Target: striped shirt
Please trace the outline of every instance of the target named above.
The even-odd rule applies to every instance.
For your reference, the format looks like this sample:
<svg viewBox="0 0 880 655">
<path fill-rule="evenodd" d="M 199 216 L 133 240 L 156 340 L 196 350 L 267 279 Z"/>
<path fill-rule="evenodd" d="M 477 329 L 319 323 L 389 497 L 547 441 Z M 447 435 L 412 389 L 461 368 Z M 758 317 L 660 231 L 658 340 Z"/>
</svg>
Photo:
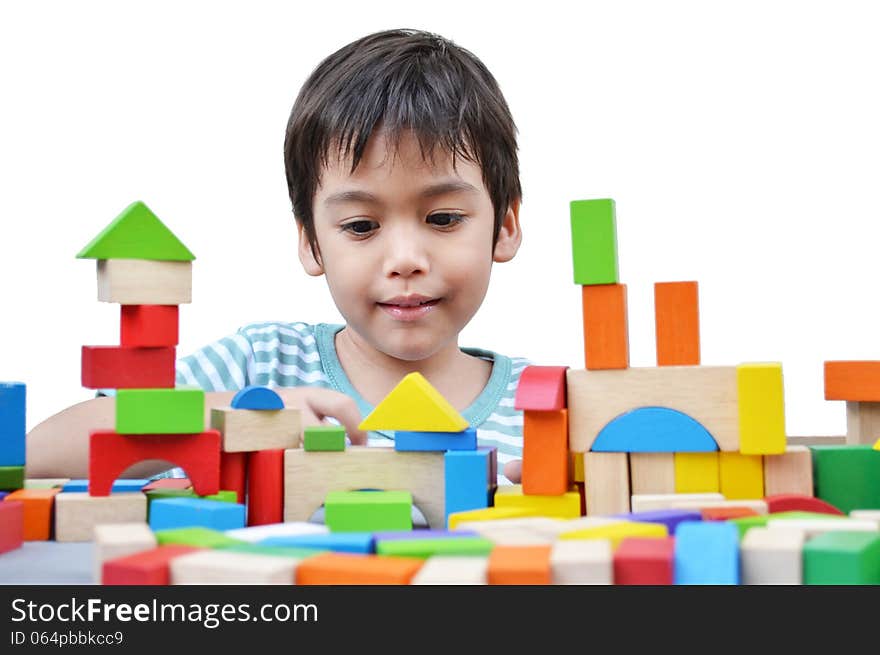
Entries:
<svg viewBox="0 0 880 655">
<path fill-rule="evenodd" d="M 267 322 L 246 325 L 232 335 L 218 340 L 177 361 L 177 384 L 198 385 L 206 391 L 235 391 L 249 385 L 276 387 L 312 386 L 332 389 L 354 398 L 363 419 L 374 409 L 353 387 L 341 365 L 335 349 L 335 336 L 345 325 Z M 511 358 L 487 350 L 464 347 L 462 352 L 494 363 L 490 378 L 483 390 L 470 406 L 460 412 L 469 425 L 476 428 L 479 445 L 497 448 L 499 484 L 509 483 L 500 473 L 505 463 L 522 456 L 523 411 L 514 409 L 514 399 L 521 371 L 531 363 L 523 358 Z M 394 432 L 374 431 L 368 433 L 370 446 L 392 445 Z"/>
</svg>

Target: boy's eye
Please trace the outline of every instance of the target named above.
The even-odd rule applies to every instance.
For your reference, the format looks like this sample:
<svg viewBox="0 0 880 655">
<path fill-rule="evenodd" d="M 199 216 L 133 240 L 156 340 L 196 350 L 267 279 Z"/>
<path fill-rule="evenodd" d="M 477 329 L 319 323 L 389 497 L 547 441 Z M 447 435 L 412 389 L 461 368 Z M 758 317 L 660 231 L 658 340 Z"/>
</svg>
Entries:
<svg viewBox="0 0 880 655">
<path fill-rule="evenodd" d="M 344 225 L 342 228 L 345 231 L 349 231 L 354 234 L 359 235 L 367 235 L 374 225 L 374 221 L 364 220 L 358 220 Z"/>
<path fill-rule="evenodd" d="M 456 224 L 464 220 L 464 215 L 453 213 L 446 213 L 436 213 L 428 216 L 428 220 L 435 220 L 434 224 L 443 227 L 448 227 Z"/>
</svg>

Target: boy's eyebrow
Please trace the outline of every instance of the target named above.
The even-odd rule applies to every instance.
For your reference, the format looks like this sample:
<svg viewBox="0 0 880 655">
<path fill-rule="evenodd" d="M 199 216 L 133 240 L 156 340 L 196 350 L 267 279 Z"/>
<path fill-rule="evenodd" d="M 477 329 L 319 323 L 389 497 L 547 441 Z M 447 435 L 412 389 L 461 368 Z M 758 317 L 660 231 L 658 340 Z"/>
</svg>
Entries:
<svg viewBox="0 0 880 655">
<path fill-rule="evenodd" d="M 472 185 L 462 180 L 447 180 L 430 185 L 424 188 L 419 194 L 422 198 L 430 198 L 454 192 L 479 193 L 478 189 Z M 327 205 L 344 203 L 345 202 L 369 202 L 376 203 L 380 202 L 379 198 L 370 192 L 361 190 L 347 190 L 332 194 L 325 199 L 324 203 Z"/>
</svg>

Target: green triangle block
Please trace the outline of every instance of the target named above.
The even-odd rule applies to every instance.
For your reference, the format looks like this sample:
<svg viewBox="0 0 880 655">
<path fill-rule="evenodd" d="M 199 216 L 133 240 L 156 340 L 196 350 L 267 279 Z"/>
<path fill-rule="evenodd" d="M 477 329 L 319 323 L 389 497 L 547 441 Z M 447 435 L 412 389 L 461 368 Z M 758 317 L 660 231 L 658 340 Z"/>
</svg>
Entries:
<svg viewBox="0 0 880 655">
<path fill-rule="evenodd" d="M 133 259 L 167 261 L 193 261 L 195 256 L 161 221 L 142 201 L 136 201 L 130 205 L 77 254 L 76 258 L 105 259 Z"/>
</svg>

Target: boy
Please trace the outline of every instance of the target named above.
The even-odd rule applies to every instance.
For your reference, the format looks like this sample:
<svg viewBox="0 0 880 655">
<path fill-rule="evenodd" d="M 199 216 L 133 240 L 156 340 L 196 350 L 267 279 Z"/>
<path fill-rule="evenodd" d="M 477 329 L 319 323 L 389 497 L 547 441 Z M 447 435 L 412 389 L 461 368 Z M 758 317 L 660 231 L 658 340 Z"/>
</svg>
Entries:
<svg viewBox="0 0 880 655">
<path fill-rule="evenodd" d="M 477 349 L 459 349 L 457 336 L 478 310 L 487 291 L 492 263 L 512 260 L 520 245 L 519 205 L 521 200 L 514 122 L 493 75 L 471 53 L 438 36 L 413 30 L 391 30 L 362 37 L 331 55 L 318 66 L 302 87 L 289 118 L 284 148 L 288 186 L 299 237 L 298 256 L 307 274 L 324 277 L 346 325 L 290 323 L 251 324 L 177 362 L 177 383 L 201 385 L 206 391 L 206 408 L 228 405 L 236 390 L 250 383 L 274 387 L 288 406 L 304 409 L 304 426 L 332 417 L 344 425 L 352 443 L 368 442 L 357 425 L 407 373 L 419 370 L 477 431 L 480 444 L 498 447 L 499 464 L 510 481 L 519 481 L 523 415 L 512 407 L 516 386 L 527 361 Z M 86 477 L 88 431 L 113 426 L 113 398 L 98 398 L 72 407 L 37 426 L 28 436 L 28 475 Z M 137 476 L 157 471 L 154 463 L 143 463 L 128 473 Z M 393 434 L 370 433 L 370 444 L 388 443 Z"/>
</svg>

